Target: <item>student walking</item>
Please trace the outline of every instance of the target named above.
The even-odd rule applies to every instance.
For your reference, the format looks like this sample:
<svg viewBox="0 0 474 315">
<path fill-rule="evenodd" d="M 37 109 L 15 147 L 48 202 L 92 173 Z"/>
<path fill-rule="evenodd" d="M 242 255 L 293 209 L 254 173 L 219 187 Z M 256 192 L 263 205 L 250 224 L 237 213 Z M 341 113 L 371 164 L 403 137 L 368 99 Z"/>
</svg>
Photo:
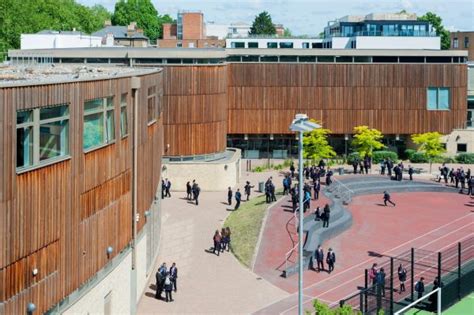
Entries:
<svg viewBox="0 0 474 315">
<path fill-rule="evenodd" d="M 224 252 L 224 250 L 226 246 L 225 241 L 226 243 L 226 231 L 224 227 L 221 230 L 220 234 L 221 236 L 220 248 L 220 252 Z"/>
<path fill-rule="evenodd" d="M 317 200 L 319 199 L 320 187 L 320 181 L 319 179 L 315 181 L 314 184 L 313 188 L 314 192 L 314 199 Z"/>
<path fill-rule="evenodd" d="M 227 249 L 228 253 L 230 249 L 231 235 L 231 231 L 229 227 L 226 227 L 225 230 L 225 248 L 223 249 Z"/>
<path fill-rule="evenodd" d="M 233 194 L 231 187 L 228 187 L 228 205 L 231 205 L 232 204 L 232 200 Z"/>
<path fill-rule="evenodd" d="M 192 199 L 192 188 L 190 183 L 189 180 L 186 184 L 187 199 L 190 200 Z"/>
<path fill-rule="evenodd" d="M 413 168 L 410 164 L 408 168 L 409 180 L 412 181 L 413 179 L 414 170 Z"/>
<path fill-rule="evenodd" d="M 198 205 L 199 203 L 198 199 L 200 194 L 200 188 L 198 184 L 195 184 L 194 194 L 195 204 Z"/>
<path fill-rule="evenodd" d="M 386 191 L 384 191 L 383 195 L 384 205 L 387 206 L 387 202 L 388 202 L 394 206 L 395 206 L 395 203 L 391 201 L 391 197 L 389 193 Z"/>
<path fill-rule="evenodd" d="M 166 186 L 166 193 L 165 197 L 171 197 L 170 191 L 171 187 L 171 182 L 167 179 L 165 180 Z"/>
<path fill-rule="evenodd" d="M 407 270 L 400 264 L 398 268 L 398 276 L 400 283 L 400 288 L 399 292 L 401 295 L 401 293 L 406 291 L 405 287 L 405 283 L 407 275 Z"/>
<path fill-rule="evenodd" d="M 330 213 L 330 209 L 328 204 L 327 203 L 324 207 L 323 212 L 323 218 L 322 216 L 323 222 L 323 228 L 327 228 L 329 227 Z"/>
<path fill-rule="evenodd" d="M 236 204 L 234 210 L 238 210 L 239 206 L 240 208 L 241 198 L 241 194 L 239 189 L 238 188 L 235 194 Z"/>
<path fill-rule="evenodd" d="M 331 273 L 334 269 L 334 265 L 336 261 L 336 257 L 334 251 L 333 253 L 332 248 L 329 248 L 327 255 L 326 262 L 328 265 L 328 273 Z"/>
<path fill-rule="evenodd" d="M 381 268 L 379 272 L 377 273 L 376 280 L 377 285 L 381 293 L 381 297 L 385 297 L 385 279 L 386 275 L 384 271 L 384 268 Z"/>
<path fill-rule="evenodd" d="M 376 277 L 378 272 L 377 267 L 377 263 L 374 263 L 370 269 L 368 273 L 369 279 L 371 280 L 372 284 L 372 286 L 375 286 L 376 284 Z"/>
<path fill-rule="evenodd" d="M 221 241 L 222 239 L 220 234 L 218 230 L 216 230 L 213 239 L 214 244 L 213 253 L 216 254 L 216 252 L 218 257 L 220 254 L 220 247 Z"/>
</svg>

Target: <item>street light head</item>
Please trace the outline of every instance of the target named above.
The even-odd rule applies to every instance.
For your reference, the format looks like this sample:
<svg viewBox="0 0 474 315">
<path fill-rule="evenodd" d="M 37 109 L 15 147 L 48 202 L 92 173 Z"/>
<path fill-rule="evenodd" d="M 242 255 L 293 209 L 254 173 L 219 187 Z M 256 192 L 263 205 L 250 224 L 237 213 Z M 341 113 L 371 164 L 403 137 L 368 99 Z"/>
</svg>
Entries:
<svg viewBox="0 0 474 315">
<path fill-rule="evenodd" d="M 307 121 L 308 117 L 306 114 L 298 113 L 300 114 L 296 114 L 295 117 L 296 120 L 304 120 L 306 119 Z"/>
<path fill-rule="evenodd" d="M 315 129 L 321 128 L 322 127 L 318 124 L 309 120 L 306 114 L 297 114 L 295 119 L 293 119 L 292 123 L 290 126 L 290 130 L 296 132 L 309 132 Z"/>
</svg>

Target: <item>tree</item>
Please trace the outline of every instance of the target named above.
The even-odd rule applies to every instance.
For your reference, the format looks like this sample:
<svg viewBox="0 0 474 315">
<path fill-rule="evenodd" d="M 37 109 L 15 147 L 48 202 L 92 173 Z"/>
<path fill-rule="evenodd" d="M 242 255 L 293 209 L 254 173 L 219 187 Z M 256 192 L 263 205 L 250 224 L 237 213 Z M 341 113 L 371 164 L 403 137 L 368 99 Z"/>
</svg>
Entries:
<svg viewBox="0 0 474 315">
<path fill-rule="evenodd" d="M 427 12 L 426 14 L 418 18 L 419 21 L 424 21 L 428 22 L 432 25 L 435 30 L 437 35 L 441 37 L 441 49 L 446 50 L 450 48 L 450 32 L 443 27 L 442 22 L 442 18 L 439 16 L 431 12 Z"/>
<path fill-rule="evenodd" d="M 325 158 L 327 159 L 336 156 L 336 152 L 334 150 L 329 144 L 328 139 L 328 135 L 331 134 L 331 130 L 327 129 L 320 127 L 322 128 L 315 129 L 309 133 L 305 133 L 303 139 L 303 148 L 304 146 L 303 155 L 304 159 L 310 159 L 313 161 L 318 161 Z M 318 123 L 314 120 L 311 121 Z"/>
<path fill-rule="evenodd" d="M 371 157 L 374 150 L 381 149 L 385 147 L 381 141 L 383 138 L 383 134 L 379 130 L 375 129 L 371 129 L 367 126 L 358 126 L 354 128 L 354 140 L 352 141 L 352 145 L 359 154 L 362 159 L 366 156 Z"/>
<path fill-rule="evenodd" d="M 144 30 L 144 34 L 151 40 L 154 41 L 162 36 L 162 24 L 173 22 L 173 20 L 169 15 L 159 16 L 159 15 L 151 0 L 119 0 L 115 5 L 114 13 L 112 16 L 112 24 L 117 25 L 128 25 L 132 22 L 136 22 L 138 27 Z"/>
<path fill-rule="evenodd" d="M 284 31 L 283 36 L 286 37 L 291 37 L 293 36 L 291 30 L 289 28 L 285 28 Z"/>
<path fill-rule="evenodd" d="M 430 164 L 430 172 L 431 174 L 432 163 L 434 159 L 441 156 L 446 151 L 441 140 L 442 135 L 437 132 L 429 132 L 421 134 L 415 134 L 411 136 L 413 142 L 418 145 L 417 151 L 423 153 L 427 157 Z"/>
<path fill-rule="evenodd" d="M 273 24 L 272 19 L 269 13 L 265 11 L 263 11 L 258 15 L 256 16 L 249 33 L 251 35 L 274 35 L 276 34 L 276 30 Z"/>
</svg>

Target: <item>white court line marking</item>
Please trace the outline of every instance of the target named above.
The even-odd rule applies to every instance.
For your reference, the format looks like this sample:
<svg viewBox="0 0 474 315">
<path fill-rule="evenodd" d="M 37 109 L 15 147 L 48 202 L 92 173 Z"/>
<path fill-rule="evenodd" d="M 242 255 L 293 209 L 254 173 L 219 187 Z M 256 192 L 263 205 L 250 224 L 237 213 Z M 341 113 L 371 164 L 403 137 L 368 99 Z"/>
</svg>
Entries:
<svg viewBox="0 0 474 315">
<path fill-rule="evenodd" d="M 381 254 L 386 255 L 394 250 L 423 237 L 439 230 L 465 218 L 471 215 L 473 213 L 470 213 L 449 223 L 428 232 L 416 238 L 406 242 L 402 244 Z M 447 234 L 445 234 L 426 244 L 419 248 L 421 249 L 428 245 L 462 229 L 463 229 L 473 224 L 473 221 Z M 337 276 L 375 259 L 376 258 L 371 258 L 339 273 L 333 277 Z M 360 275 L 328 291 L 326 291 L 320 296 L 324 296 L 326 293 L 330 292 L 339 287 L 361 277 Z M 324 280 L 315 284 L 309 286 L 303 289 L 312 288 L 326 281 L 331 280 L 331 277 Z M 299 306 L 294 306 L 281 312 L 280 314 L 283 314 Z M 454 245 L 457 241 L 453 243 Z M 447 247 L 446 245 L 443 249 Z M 448 245 L 449 246 L 453 244 Z M 312 297 L 315 298 L 317 297 Z"/>
</svg>

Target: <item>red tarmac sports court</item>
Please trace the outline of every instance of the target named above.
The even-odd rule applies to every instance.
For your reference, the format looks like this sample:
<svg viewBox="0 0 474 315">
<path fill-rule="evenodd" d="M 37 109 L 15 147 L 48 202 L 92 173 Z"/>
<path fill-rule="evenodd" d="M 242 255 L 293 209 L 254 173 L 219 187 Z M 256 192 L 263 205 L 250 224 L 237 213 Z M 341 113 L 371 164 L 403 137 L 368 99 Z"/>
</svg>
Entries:
<svg viewBox="0 0 474 315">
<path fill-rule="evenodd" d="M 335 269 L 331 274 L 309 270 L 304 271 L 304 293 L 305 309 L 312 310 L 312 302 L 315 298 L 334 306 L 342 299 L 356 292 L 358 286 L 364 286 L 364 270 L 371 267 L 374 262 L 386 261 L 387 256 L 396 256 L 413 248 L 438 252 L 472 236 L 474 231 L 474 199 L 453 189 L 452 192 L 391 192 L 392 200 L 396 203 L 396 207 L 383 205 L 382 193 L 357 196 L 353 198 L 347 208 L 352 214 L 353 220 L 352 226 L 344 232 L 322 244 L 325 254 L 330 246 L 336 253 Z M 253 268 L 255 273 L 291 294 L 289 297 L 271 304 L 260 310 L 255 314 L 297 314 L 298 274 L 285 278 L 280 275 L 285 268 L 286 254 L 296 245 L 297 235 L 289 198 L 285 198 L 270 209 L 265 224 L 260 245 Z M 311 210 L 332 202 L 323 195 L 319 200 L 311 200 Z M 290 260 L 297 262 L 296 254 Z"/>
</svg>

